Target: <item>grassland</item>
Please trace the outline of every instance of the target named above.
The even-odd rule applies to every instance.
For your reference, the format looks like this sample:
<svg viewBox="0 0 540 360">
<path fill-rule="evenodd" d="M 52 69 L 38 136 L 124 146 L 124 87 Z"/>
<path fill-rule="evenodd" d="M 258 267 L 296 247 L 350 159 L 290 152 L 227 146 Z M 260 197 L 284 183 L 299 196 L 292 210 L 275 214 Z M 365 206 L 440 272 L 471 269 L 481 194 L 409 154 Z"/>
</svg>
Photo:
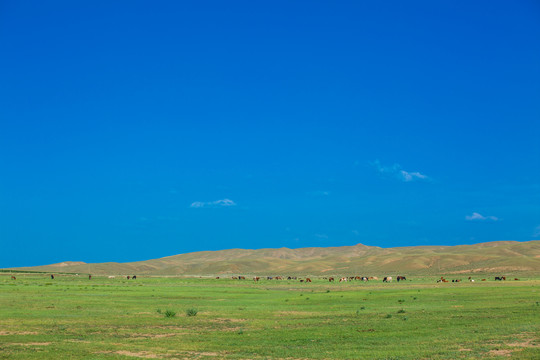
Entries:
<svg viewBox="0 0 540 360">
<path fill-rule="evenodd" d="M 540 279 L 521 279 L 517 281 L 495 282 L 492 277 L 486 282 L 435 283 L 435 277 L 413 278 L 405 282 L 385 284 L 380 281 L 340 283 L 329 283 L 321 278 L 310 282 L 263 280 L 257 282 L 207 278 L 139 278 L 135 281 L 122 278 L 93 277 L 90 281 L 87 277 L 57 274 L 56 279 L 36 274 L 16 274 L 17 280 L 11 280 L 9 274 L 0 274 L 0 359 L 133 359 L 140 358 L 173 359 L 468 359 L 497 358 L 540 359 Z"/>
</svg>

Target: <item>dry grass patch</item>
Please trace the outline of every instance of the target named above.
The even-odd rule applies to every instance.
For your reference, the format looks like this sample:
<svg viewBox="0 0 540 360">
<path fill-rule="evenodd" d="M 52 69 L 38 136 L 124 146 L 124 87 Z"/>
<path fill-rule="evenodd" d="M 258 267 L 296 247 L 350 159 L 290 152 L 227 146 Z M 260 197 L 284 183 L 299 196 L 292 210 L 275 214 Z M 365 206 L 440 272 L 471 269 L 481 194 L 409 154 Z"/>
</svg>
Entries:
<svg viewBox="0 0 540 360">
<path fill-rule="evenodd" d="M 508 357 L 512 355 L 513 351 L 514 350 L 504 350 L 501 349 L 497 350 L 492 350 L 487 353 L 490 356 L 501 356 Z"/>
<path fill-rule="evenodd" d="M 155 359 L 159 359 L 163 358 L 161 357 L 156 354 L 145 351 L 138 352 L 134 352 L 125 350 L 121 350 L 117 351 L 106 351 L 96 352 L 96 354 L 116 354 L 131 357 L 142 358 Z"/>
<path fill-rule="evenodd" d="M 184 333 L 177 333 L 157 334 L 135 334 L 131 337 L 134 339 L 157 338 L 162 338 L 173 337 L 179 335 L 185 335 L 189 333 L 185 332 L 182 332 Z"/>
<path fill-rule="evenodd" d="M 38 333 L 39 332 L 29 331 L 0 331 L 0 336 L 19 335 L 37 335 Z"/>
<path fill-rule="evenodd" d="M 214 318 L 216 319 L 212 319 L 208 320 L 211 322 L 222 323 L 230 323 L 228 322 L 237 323 L 243 323 L 247 321 L 247 319 L 228 318 Z"/>
</svg>

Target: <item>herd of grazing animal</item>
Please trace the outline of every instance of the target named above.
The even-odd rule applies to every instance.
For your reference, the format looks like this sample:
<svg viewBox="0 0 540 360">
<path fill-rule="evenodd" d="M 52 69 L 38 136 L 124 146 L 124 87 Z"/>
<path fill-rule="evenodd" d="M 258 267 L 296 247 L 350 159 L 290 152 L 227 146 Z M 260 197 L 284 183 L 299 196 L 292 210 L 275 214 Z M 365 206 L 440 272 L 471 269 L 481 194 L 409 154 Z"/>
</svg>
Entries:
<svg viewBox="0 0 540 360">
<path fill-rule="evenodd" d="M 340 283 L 345 282 L 349 282 L 354 280 L 358 280 L 366 282 L 372 280 L 378 280 L 378 277 L 354 276 L 350 276 L 348 277 L 339 277 L 338 279 Z M 295 276 L 289 276 L 285 277 L 279 276 L 266 276 L 266 280 L 297 280 L 302 283 L 312 282 L 311 278 L 301 278 L 299 279 Z M 456 283 L 462 282 L 462 279 L 454 279 L 448 280 L 443 277 L 441 277 L 435 282 L 440 283 L 445 283 L 449 282 Z M 382 281 L 385 283 L 391 283 L 395 279 L 391 276 L 385 276 Z M 399 275 L 395 278 L 397 282 L 407 281 L 407 277 Z M 506 276 L 497 276 L 493 278 L 496 281 L 502 281 L 506 280 Z M 244 280 L 247 278 L 244 276 L 232 276 L 231 278 L 235 280 Z M 335 282 L 336 278 L 332 277 L 323 277 L 322 279 L 331 282 Z M 253 277 L 253 281 L 257 282 L 263 278 L 257 276 Z M 469 276 L 468 278 L 469 282 L 475 282 L 475 279 Z M 518 278 L 514 278 L 515 282 L 519 280 Z M 488 279 L 481 279 L 482 281 L 486 281 Z M 220 279 L 219 275 L 216 279 Z"/>
<path fill-rule="evenodd" d="M 302 283 L 310 283 L 312 282 L 311 278 L 299 279 L 295 276 L 289 276 L 285 277 L 281 276 L 267 276 L 266 280 L 298 280 Z M 346 282 L 354 280 L 360 280 L 366 282 L 370 280 L 378 280 L 378 277 L 352 276 L 348 277 L 343 277 L 339 278 L 339 282 Z M 441 276 L 436 282 L 439 283 L 445 283 L 449 282 L 458 283 L 462 281 L 462 279 L 456 279 L 448 280 Z M 494 281 L 505 281 L 507 280 L 506 276 L 495 276 Z M 387 276 L 383 278 L 383 282 L 388 283 L 392 282 L 393 278 L 392 276 Z M 232 276 L 231 278 L 235 280 L 246 280 L 246 276 Z M 406 281 L 406 277 L 401 275 L 396 277 L 397 282 Z M 325 277 L 321 278 L 330 282 L 336 281 L 334 277 Z M 133 280 L 137 279 L 137 275 L 130 276 L 126 276 L 127 280 Z M 256 276 L 252 278 L 254 282 L 260 281 L 262 277 Z M 470 275 L 468 278 L 469 282 L 476 282 Z M 50 273 L 50 278 L 54 280 L 56 275 Z M 11 275 L 11 280 L 17 280 L 16 276 Z M 87 279 L 92 280 L 92 275 L 89 274 Z M 116 277 L 110 274 L 109 279 L 113 279 Z M 519 278 L 514 278 L 513 281 L 519 281 Z M 221 279 L 218 275 L 215 279 Z M 488 281 L 485 278 L 480 281 Z"/>
<path fill-rule="evenodd" d="M 265 276 L 266 280 L 291 280 L 308 283 L 312 282 L 311 278 L 299 278 L 296 276 Z M 338 282 L 361 281 L 366 282 L 372 280 L 378 280 L 378 277 L 369 276 L 371 277 L 363 276 L 350 276 L 348 277 L 340 277 Z M 246 280 L 246 276 L 231 276 L 231 279 L 236 280 Z M 324 277 L 321 279 L 331 282 L 335 282 L 335 277 Z M 255 276 L 253 278 L 253 282 L 258 282 L 265 277 Z M 406 276 L 397 276 L 397 281 L 406 281 Z M 391 282 L 393 278 L 390 276 L 384 278 L 383 282 Z M 221 279 L 220 275 L 215 277 L 216 281 L 217 280 Z"/>
</svg>

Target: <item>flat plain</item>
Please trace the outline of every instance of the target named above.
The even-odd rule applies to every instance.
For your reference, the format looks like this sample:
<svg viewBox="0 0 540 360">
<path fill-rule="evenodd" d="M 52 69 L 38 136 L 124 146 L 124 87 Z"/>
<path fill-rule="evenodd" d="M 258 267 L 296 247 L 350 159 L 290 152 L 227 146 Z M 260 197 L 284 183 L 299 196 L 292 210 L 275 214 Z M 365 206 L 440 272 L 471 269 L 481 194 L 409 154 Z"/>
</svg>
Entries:
<svg viewBox="0 0 540 360">
<path fill-rule="evenodd" d="M 476 359 L 493 358 L 540 359 L 540 279 L 533 277 L 522 277 L 518 280 L 494 281 L 494 274 L 474 275 L 475 283 L 468 282 L 467 276 L 445 276 L 450 279 L 463 278 L 462 282 L 436 283 L 437 276 L 408 277 L 407 281 L 387 283 L 380 281 L 332 283 L 322 278 L 314 278 L 312 283 L 284 280 L 242 280 L 189 277 L 139 277 L 135 280 L 127 280 L 123 275 L 113 278 L 94 276 L 90 281 L 87 275 L 56 275 L 55 280 L 46 274 L 18 274 L 1 273 L 0 278 L 0 359 L 298 359 Z"/>
</svg>

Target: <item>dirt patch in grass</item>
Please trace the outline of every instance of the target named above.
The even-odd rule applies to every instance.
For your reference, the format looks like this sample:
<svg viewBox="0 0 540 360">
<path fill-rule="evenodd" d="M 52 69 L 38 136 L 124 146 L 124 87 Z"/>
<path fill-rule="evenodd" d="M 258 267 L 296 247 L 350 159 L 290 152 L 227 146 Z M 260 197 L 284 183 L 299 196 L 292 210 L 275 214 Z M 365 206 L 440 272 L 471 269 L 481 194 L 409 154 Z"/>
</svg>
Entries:
<svg viewBox="0 0 540 360">
<path fill-rule="evenodd" d="M 145 326 L 145 328 L 157 329 L 174 330 L 181 330 L 186 331 L 190 330 L 189 328 L 180 326 L 173 325 L 169 326 L 165 325 L 147 325 L 149 326 Z"/>
<path fill-rule="evenodd" d="M 513 351 L 514 350 L 492 350 L 488 352 L 488 355 L 493 356 L 503 356 L 508 357 L 512 355 Z"/>
<path fill-rule="evenodd" d="M 224 353 L 210 352 L 202 352 L 188 351 L 190 352 L 185 352 L 185 354 L 200 356 L 213 356 L 215 357 L 224 355 L 222 354 Z"/>
<path fill-rule="evenodd" d="M 528 339 L 522 342 L 516 342 L 507 344 L 507 346 L 523 348 L 539 348 L 540 346 L 539 344 L 535 344 L 531 343 L 535 340 L 531 339 Z"/>
<path fill-rule="evenodd" d="M 51 344 L 51 342 L 29 342 L 27 343 L 8 343 L 8 345 L 23 346 L 47 346 Z"/>
<path fill-rule="evenodd" d="M 243 322 L 241 323 L 248 321 L 245 319 L 227 318 L 215 318 L 217 319 L 212 319 L 208 320 L 211 322 L 222 323 L 230 323 L 228 322 L 238 323 Z"/>
<path fill-rule="evenodd" d="M 163 358 L 155 354 L 149 352 L 143 351 L 139 352 L 135 352 L 123 350 L 118 350 L 120 351 L 110 351 L 96 352 L 96 354 L 116 354 L 131 357 L 141 358 L 156 359 L 158 359 Z"/>
<path fill-rule="evenodd" d="M 27 331 L 0 331 L 0 336 L 19 335 L 37 335 L 38 333 L 39 332 Z"/>
<path fill-rule="evenodd" d="M 533 338 L 530 337 L 535 335 L 531 333 L 523 333 L 518 335 L 518 337 L 522 340 L 506 344 L 507 346 L 523 348 L 539 348 L 540 344 L 536 343 L 532 343 L 537 341 L 537 339 Z"/>
</svg>

